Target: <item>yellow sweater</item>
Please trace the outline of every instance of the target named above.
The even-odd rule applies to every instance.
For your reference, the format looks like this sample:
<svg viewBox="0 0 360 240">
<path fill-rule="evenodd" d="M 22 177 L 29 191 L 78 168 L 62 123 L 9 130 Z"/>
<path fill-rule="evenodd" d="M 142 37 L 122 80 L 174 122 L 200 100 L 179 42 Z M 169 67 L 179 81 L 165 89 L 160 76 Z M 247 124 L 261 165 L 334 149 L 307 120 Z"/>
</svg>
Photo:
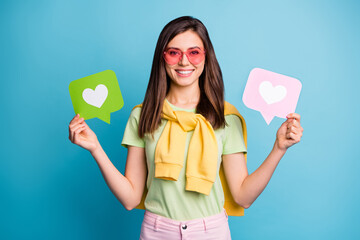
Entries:
<svg viewBox="0 0 360 240">
<path fill-rule="evenodd" d="M 155 177 L 163 179 L 176 181 L 183 166 L 186 135 L 188 131 L 194 131 L 193 135 L 190 142 L 187 160 L 186 179 L 186 190 L 190 191 L 194 191 L 208 195 L 216 178 L 217 160 L 217 144 L 213 128 L 209 122 L 200 114 L 181 111 L 173 111 L 170 105 L 164 100 L 162 118 L 168 120 L 162 133 L 158 141 L 155 151 Z M 235 203 L 231 195 L 224 173 L 222 164 L 220 170 L 220 178 L 224 192 L 225 202 L 224 207 L 229 215 L 236 216 L 240 216 L 244 215 L 244 209 Z M 233 114 L 238 116 L 241 120 L 245 146 L 247 145 L 247 137 L 245 121 L 235 107 L 225 101 L 225 115 Z M 145 209 L 144 204 L 147 191 L 145 188 L 142 200 L 137 208 Z"/>
</svg>

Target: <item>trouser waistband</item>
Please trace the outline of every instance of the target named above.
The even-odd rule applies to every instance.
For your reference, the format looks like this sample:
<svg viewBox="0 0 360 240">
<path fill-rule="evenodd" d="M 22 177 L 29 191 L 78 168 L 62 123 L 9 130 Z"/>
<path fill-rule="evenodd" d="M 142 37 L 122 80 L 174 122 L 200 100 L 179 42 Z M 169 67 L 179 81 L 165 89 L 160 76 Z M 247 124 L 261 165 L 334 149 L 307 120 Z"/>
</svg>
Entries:
<svg viewBox="0 0 360 240">
<path fill-rule="evenodd" d="M 204 230 L 214 228 L 223 223 L 228 221 L 228 215 L 224 209 L 221 213 L 214 215 L 208 217 L 190 220 L 184 221 L 179 221 L 161 216 L 154 213 L 148 212 L 150 211 L 145 211 L 144 222 L 154 226 L 155 232 L 160 228 L 164 228 L 168 230 L 180 230 L 178 229 L 184 230 L 188 229 L 195 230 Z"/>
</svg>

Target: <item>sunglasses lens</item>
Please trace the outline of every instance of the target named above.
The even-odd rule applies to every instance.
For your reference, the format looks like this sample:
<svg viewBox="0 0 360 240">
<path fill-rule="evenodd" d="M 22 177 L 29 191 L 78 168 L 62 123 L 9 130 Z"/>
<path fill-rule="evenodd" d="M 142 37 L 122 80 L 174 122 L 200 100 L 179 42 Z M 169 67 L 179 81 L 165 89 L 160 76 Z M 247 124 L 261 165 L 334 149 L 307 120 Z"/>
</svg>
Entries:
<svg viewBox="0 0 360 240">
<path fill-rule="evenodd" d="M 189 61 L 193 64 L 196 65 L 200 63 L 204 60 L 205 55 L 204 51 L 203 51 L 199 49 L 189 49 L 186 53 L 187 56 Z"/>
<path fill-rule="evenodd" d="M 180 60 L 182 56 L 182 52 L 180 50 L 172 49 L 168 49 L 168 50 L 164 52 L 164 58 L 167 63 L 171 65 L 173 65 L 177 64 Z"/>
</svg>

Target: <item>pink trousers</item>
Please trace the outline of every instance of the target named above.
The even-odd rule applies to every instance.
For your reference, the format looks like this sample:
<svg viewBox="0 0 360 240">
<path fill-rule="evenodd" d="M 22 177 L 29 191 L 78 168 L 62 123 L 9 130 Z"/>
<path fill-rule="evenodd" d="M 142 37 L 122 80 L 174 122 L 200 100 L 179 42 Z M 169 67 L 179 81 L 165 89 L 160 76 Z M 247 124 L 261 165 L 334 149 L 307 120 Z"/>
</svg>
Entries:
<svg viewBox="0 0 360 240">
<path fill-rule="evenodd" d="M 202 240 L 231 240 L 231 237 L 228 222 L 228 217 L 225 210 L 219 214 L 204 218 L 197 219 L 186 221 L 178 221 L 163 217 L 145 210 L 144 218 L 141 229 L 140 240 Z"/>
</svg>

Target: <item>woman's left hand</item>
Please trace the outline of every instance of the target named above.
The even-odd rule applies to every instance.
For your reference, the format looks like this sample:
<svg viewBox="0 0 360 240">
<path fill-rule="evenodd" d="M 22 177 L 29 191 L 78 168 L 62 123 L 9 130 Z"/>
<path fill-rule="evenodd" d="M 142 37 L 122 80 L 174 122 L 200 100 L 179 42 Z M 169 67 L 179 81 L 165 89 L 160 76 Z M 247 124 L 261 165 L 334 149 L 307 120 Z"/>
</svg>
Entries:
<svg viewBox="0 0 360 240">
<path fill-rule="evenodd" d="M 291 113 L 287 115 L 288 119 L 281 125 L 277 132 L 276 141 L 275 143 L 279 149 L 284 150 L 286 150 L 293 145 L 299 142 L 301 138 L 303 133 L 303 129 L 300 124 L 300 115 L 295 113 Z"/>
</svg>

